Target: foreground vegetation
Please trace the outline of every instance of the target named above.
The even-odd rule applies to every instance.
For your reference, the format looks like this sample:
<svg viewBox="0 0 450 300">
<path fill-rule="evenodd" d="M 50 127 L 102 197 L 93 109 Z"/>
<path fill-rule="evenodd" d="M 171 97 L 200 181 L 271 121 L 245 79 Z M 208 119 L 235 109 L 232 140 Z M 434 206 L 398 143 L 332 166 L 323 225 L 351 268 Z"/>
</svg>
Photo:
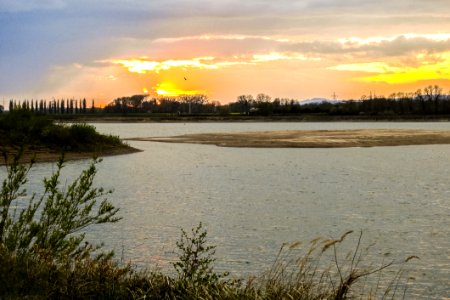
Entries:
<svg viewBox="0 0 450 300">
<path fill-rule="evenodd" d="M 357 239 L 352 252 L 343 256 L 339 254 L 339 247 L 352 232 L 348 232 L 336 240 L 316 239 L 300 250 L 302 245 L 298 242 L 283 245 L 271 269 L 261 275 L 244 280 L 230 278 L 229 274 L 219 274 L 213 270 L 215 247 L 207 244 L 207 233 L 200 224 L 189 232 L 182 231 L 180 239 L 176 244 L 179 258 L 173 265 L 177 275 L 173 276 L 166 275 L 160 271 L 138 270 L 130 266 L 119 263 L 111 252 L 104 252 L 100 245 L 93 245 L 85 240 L 84 230 L 89 227 L 104 223 L 119 222 L 118 211 L 105 197 L 111 192 L 93 186 L 98 161 L 94 160 L 72 183 L 60 184 L 60 174 L 65 162 L 60 160 L 53 175 L 43 180 L 44 190 L 42 195 L 27 195 L 24 187 L 31 167 L 19 163 L 19 157 L 15 157 L 7 167 L 0 194 L 0 298 L 13 299 L 17 298 L 54 299 L 68 298 L 75 299 L 247 299 L 343 299 L 355 296 L 369 298 L 377 296 L 385 298 L 403 298 L 405 290 L 402 264 L 398 267 L 389 284 L 380 290 L 375 279 L 373 287 L 365 288 L 358 284 L 362 279 L 391 267 L 393 262 L 375 266 L 364 264 L 363 260 L 365 252 L 361 244 L 361 234 Z"/>
</svg>

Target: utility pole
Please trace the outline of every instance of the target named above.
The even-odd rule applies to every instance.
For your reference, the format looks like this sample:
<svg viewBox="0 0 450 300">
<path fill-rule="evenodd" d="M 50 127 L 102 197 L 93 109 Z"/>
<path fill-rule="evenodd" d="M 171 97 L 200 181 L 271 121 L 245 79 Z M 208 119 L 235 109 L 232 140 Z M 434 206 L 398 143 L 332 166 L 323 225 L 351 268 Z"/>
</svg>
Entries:
<svg viewBox="0 0 450 300">
<path fill-rule="evenodd" d="M 332 97 L 332 98 L 335 102 L 337 100 L 337 96 L 335 92 L 333 92 Z"/>
</svg>

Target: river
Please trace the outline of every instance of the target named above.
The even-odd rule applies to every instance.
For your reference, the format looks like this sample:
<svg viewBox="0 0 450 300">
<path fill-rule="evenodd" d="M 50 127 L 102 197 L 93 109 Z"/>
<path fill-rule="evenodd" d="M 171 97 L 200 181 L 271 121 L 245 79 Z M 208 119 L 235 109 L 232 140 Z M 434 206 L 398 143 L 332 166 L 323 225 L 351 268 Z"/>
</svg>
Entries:
<svg viewBox="0 0 450 300">
<path fill-rule="evenodd" d="M 408 290 L 412 298 L 437 299 L 450 295 L 450 186 L 448 181 L 450 172 L 450 145 L 317 149 L 276 149 L 224 148 L 208 145 L 178 144 L 147 142 L 129 142 L 144 152 L 105 158 L 100 165 L 96 183 L 102 187 L 115 189 L 109 198 L 119 209 L 123 219 L 118 223 L 98 227 L 89 232 L 89 237 L 116 251 L 117 256 L 138 266 L 157 267 L 170 270 L 181 228 L 190 229 L 201 221 L 207 230 L 209 241 L 217 247 L 216 271 L 230 271 L 233 276 L 245 276 L 269 269 L 282 243 L 300 240 L 307 242 L 317 237 L 338 238 L 349 229 L 356 231 L 349 240 L 349 249 L 355 246 L 359 231 L 363 231 L 363 245 L 375 243 L 364 257 L 376 264 L 393 260 L 397 262 L 413 254 L 421 258 L 410 262 L 408 276 L 415 278 Z M 337 122 L 333 123 L 185 123 L 93 124 L 100 132 L 129 137 L 167 136 L 191 133 L 243 131 L 384 128 L 450 129 L 450 123 L 442 122 L 431 123 Z M 31 173 L 31 183 L 36 189 L 43 176 L 48 175 L 54 168 L 54 164 L 38 164 Z M 87 165 L 86 161 L 68 162 L 63 176 L 71 178 Z"/>
</svg>

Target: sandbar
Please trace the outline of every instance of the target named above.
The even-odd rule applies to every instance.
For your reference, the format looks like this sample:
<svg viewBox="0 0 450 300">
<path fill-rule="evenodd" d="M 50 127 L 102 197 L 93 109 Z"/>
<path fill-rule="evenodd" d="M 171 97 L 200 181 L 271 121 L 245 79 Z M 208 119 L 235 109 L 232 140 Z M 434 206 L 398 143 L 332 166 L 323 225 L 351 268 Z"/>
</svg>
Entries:
<svg viewBox="0 0 450 300">
<path fill-rule="evenodd" d="M 354 130 L 295 130 L 273 131 L 249 132 L 225 133 L 211 133 L 191 134 L 167 137 L 149 137 L 129 138 L 126 140 L 176 143 L 209 144 L 224 147 L 278 148 L 327 148 L 360 147 L 394 146 L 417 145 L 442 144 L 450 144 L 450 131 L 430 130 L 386 129 L 358 129 Z"/>
</svg>

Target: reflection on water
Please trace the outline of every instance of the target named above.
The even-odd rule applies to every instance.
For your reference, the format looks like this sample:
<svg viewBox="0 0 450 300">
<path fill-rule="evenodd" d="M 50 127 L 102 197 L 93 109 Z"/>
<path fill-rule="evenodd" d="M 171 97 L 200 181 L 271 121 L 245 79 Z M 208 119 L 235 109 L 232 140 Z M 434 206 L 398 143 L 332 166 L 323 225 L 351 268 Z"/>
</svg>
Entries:
<svg viewBox="0 0 450 300">
<path fill-rule="evenodd" d="M 374 263 L 416 255 L 422 259 L 413 263 L 416 269 L 412 275 L 418 280 L 411 289 L 427 298 L 450 296 L 450 188 L 448 183 L 450 146 L 445 145 L 333 149 L 270 149 L 224 148 L 206 145 L 171 144 L 130 141 L 131 145 L 145 151 L 135 154 L 104 158 L 97 179 L 98 185 L 116 190 L 109 200 L 119 207 L 123 220 L 116 224 L 103 226 L 89 233 L 91 238 L 103 241 L 126 259 L 139 266 L 157 265 L 163 268 L 170 268 L 170 261 L 174 258 L 175 242 L 179 237 L 181 228 L 189 229 L 201 221 L 206 225 L 211 243 L 217 245 L 217 271 L 227 270 L 239 276 L 262 271 L 269 267 L 283 242 L 302 240 L 306 242 L 316 237 L 338 237 L 347 230 L 363 230 L 366 243 L 376 242 L 369 257 Z M 187 133 L 297 129 L 401 128 L 450 129 L 450 123 L 184 123 L 172 124 L 94 124 L 100 131 L 119 135 L 123 137 L 167 136 Z M 36 184 L 51 171 L 51 164 L 41 164 L 32 173 L 32 184 Z M 87 162 L 69 162 L 64 176 L 72 176 L 78 173 Z"/>
</svg>

